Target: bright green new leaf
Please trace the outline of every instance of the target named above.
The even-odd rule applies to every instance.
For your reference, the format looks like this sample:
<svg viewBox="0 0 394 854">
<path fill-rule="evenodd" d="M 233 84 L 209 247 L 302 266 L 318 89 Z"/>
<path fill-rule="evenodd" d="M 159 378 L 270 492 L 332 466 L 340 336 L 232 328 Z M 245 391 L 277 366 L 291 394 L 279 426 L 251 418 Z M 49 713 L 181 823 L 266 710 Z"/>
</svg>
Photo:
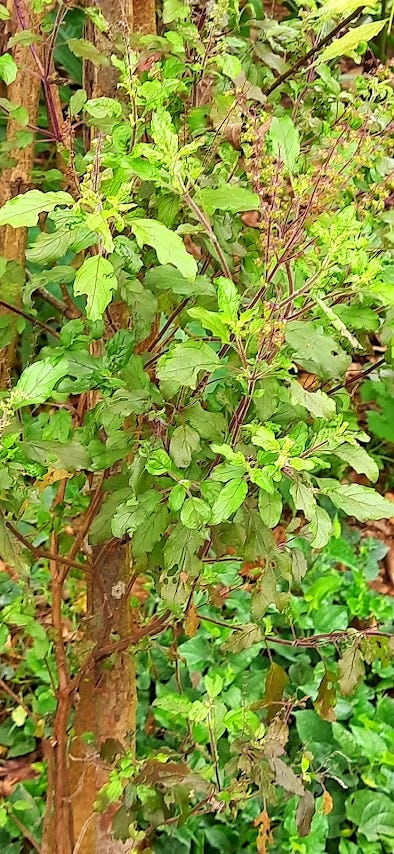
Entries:
<svg viewBox="0 0 394 854">
<path fill-rule="evenodd" d="M 18 69 L 16 64 L 13 58 L 10 53 L 4 53 L 0 58 L 0 78 L 8 85 L 12 83 L 16 78 Z"/>
<path fill-rule="evenodd" d="M 171 459 L 164 449 L 158 449 L 153 451 L 145 465 L 145 467 L 150 474 L 157 476 L 164 474 L 172 470 L 173 467 Z"/>
<path fill-rule="evenodd" d="M 237 478 L 225 484 L 218 497 L 214 502 L 212 509 L 212 515 L 211 524 L 216 525 L 228 519 L 241 505 L 245 499 L 248 491 L 248 486 L 246 481 L 241 478 Z"/>
<path fill-rule="evenodd" d="M 217 210 L 235 213 L 252 210 L 258 210 L 260 206 L 259 196 L 251 190 L 230 184 L 216 189 L 206 188 L 200 189 L 196 197 L 197 203 L 201 205 L 206 211 L 210 215 L 214 214 Z"/>
<path fill-rule="evenodd" d="M 293 172 L 300 153 L 300 143 L 299 132 L 289 115 L 280 117 L 274 116 L 272 120 L 269 132 L 269 136 L 273 146 L 274 153 L 283 163 L 288 172 Z"/>
<path fill-rule="evenodd" d="M 86 311 L 88 319 L 93 321 L 101 319 L 108 304 L 110 303 L 113 291 L 117 288 L 117 280 L 111 262 L 99 255 L 95 255 L 85 259 L 82 265 L 78 270 L 75 277 L 74 286 L 74 295 L 87 295 L 87 300 Z"/>
<path fill-rule="evenodd" d="M 39 214 L 43 212 L 50 212 L 60 205 L 71 206 L 75 203 L 72 197 L 69 193 L 62 191 L 44 193 L 38 190 L 30 190 L 7 201 L 5 205 L 0 209 L 0 226 L 9 225 L 15 228 L 36 226 L 38 220 Z"/>
<path fill-rule="evenodd" d="M 133 219 L 130 224 L 140 248 L 147 244 L 155 249 L 160 264 L 164 265 L 170 264 L 177 268 L 182 275 L 189 281 L 193 281 L 197 274 L 197 264 L 192 255 L 188 253 L 180 236 L 158 221 L 151 219 Z"/>
<path fill-rule="evenodd" d="M 333 479 L 319 479 L 319 485 L 322 492 L 330 498 L 334 505 L 340 509 L 349 516 L 353 516 L 361 522 L 384 519 L 388 519 L 394 516 L 394 503 L 384 498 L 372 488 L 359 485 L 355 483 L 349 484 L 343 484 L 339 483 Z"/>
<path fill-rule="evenodd" d="M 224 682 L 223 678 L 218 674 L 213 674 L 211 677 L 208 673 L 204 679 L 205 687 L 208 694 L 210 698 L 214 698 L 218 696 L 221 692 L 223 688 Z"/>
<path fill-rule="evenodd" d="M 175 393 L 181 386 L 186 386 L 192 389 L 196 388 L 199 376 L 202 371 L 207 372 L 212 372 L 219 364 L 219 360 L 217 354 L 206 342 L 191 341 L 186 342 L 175 346 L 170 352 L 159 359 L 157 369 L 157 375 L 160 381 L 170 385 L 171 392 Z"/>
<path fill-rule="evenodd" d="M 236 322 L 241 298 L 236 286 L 233 281 L 224 277 L 218 277 L 215 281 L 217 288 L 218 305 L 224 320 L 229 321 Z"/>
<path fill-rule="evenodd" d="M 59 381 L 64 378 L 67 372 L 67 361 L 63 360 L 55 364 L 48 358 L 36 362 L 25 369 L 22 374 L 15 387 L 15 398 L 18 408 L 28 405 L 33 405 L 41 404 L 50 397 L 52 392 Z"/>
<path fill-rule="evenodd" d="M 325 0 L 322 5 L 315 14 L 320 19 L 326 20 L 342 15 L 346 16 L 350 14 L 354 11 L 365 6 L 369 8 L 373 8 L 377 6 L 378 0 L 357 0 Z"/>
<path fill-rule="evenodd" d="M 334 40 L 331 44 L 326 47 L 318 59 L 318 63 L 325 63 L 340 56 L 352 54 L 358 47 L 361 43 L 369 41 L 377 36 L 386 24 L 386 20 L 374 22 L 350 29 L 345 35 L 338 39 Z"/>
<path fill-rule="evenodd" d="M 22 727 L 26 721 L 27 715 L 27 711 L 23 707 L 19 705 L 13 709 L 11 715 L 12 719 L 17 727 Z"/>
<path fill-rule="evenodd" d="M 226 53 L 222 54 L 219 53 L 216 59 L 216 61 L 223 74 L 228 77 L 232 80 L 236 80 L 242 72 L 242 66 L 241 62 L 239 58 L 231 54 Z"/>
<path fill-rule="evenodd" d="M 230 340 L 230 335 L 229 330 L 217 312 L 213 312 L 198 306 L 188 310 L 188 314 L 194 319 L 198 320 L 204 328 L 210 330 L 214 336 L 218 337 L 223 343 L 228 343 Z"/>
</svg>

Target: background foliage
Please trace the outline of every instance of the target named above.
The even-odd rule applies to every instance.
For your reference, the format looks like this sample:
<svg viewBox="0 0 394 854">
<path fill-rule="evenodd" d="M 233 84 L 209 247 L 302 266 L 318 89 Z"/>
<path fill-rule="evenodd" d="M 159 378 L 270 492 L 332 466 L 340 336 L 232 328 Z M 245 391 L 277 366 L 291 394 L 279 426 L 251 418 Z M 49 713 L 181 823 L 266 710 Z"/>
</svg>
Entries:
<svg viewBox="0 0 394 854">
<path fill-rule="evenodd" d="M 0 76 L 8 88 L 18 76 L 14 45 L 46 53 L 37 126 L 22 105 L 0 98 L 4 119 L 0 158 L 6 176 L 20 154 L 35 144 L 30 184 L 0 207 L 0 226 L 27 231 L 26 263 L 1 257 L 0 344 L 5 357 L 18 335 L 18 349 L 2 394 L 0 504 L 2 690 L 6 701 L 0 729 L 4 775 L 0 841 L 5 854 L 41 849 L 48 769 L 59 729 L 59 709 L 67 710 L 60 744 L 72 755 L 80 690 L 91 666 L 115 671 L 121 654 L 130 648 L 136 661 L 138 693 L 136 737 L 99 739 L 94 729 L 82 733 L 86 749 L 105 770 L 106 782 L 96 794 L 95 809 L 112 817 L 114 836 L 140 850 L 185 852 L 236 851 L 366 854 L 394 851 L 393 707 L 391 529 L 393 267 L 392 194 L 392 10 L 377 3 L 291 3 L 270 12 L 258 1 L 238 5 L 234 0 L 200 5 L 164 0 L 156 35 L 140 36 L 108 24 L 97 8 L 34 3 L 40 22 L 33 32 L 22 18 L 0 62 Z M 85 588 L 100 585 L 96 567 L 127 542 L 129 574 L 110 587 L 111 606 L 101 619 L 99 635 L 92 635 Z M 83 67 L 116 71 L 117 91 L 111 96 L 84 88 Z M 122 607 L 133 620 L 132 637 L 111 620 Z M 10 144 L 8 116 L 19 125 Z M 54 79 L 61 110 L 50 93 Z"/>
</svg>

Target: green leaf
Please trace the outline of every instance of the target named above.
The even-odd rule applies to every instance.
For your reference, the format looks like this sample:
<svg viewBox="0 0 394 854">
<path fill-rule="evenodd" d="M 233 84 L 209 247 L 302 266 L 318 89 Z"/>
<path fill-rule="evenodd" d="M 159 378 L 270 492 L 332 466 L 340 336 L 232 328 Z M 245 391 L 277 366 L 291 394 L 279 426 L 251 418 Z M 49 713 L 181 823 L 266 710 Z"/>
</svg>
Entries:
<svg viewBox="0 0 394 854">
<path fill-rule="evenodd" d="M 173 467 L 171 459 L 164 449 L 158 449 L 153 451 L 145 465 L 146 470 L 152 475 L 159 476 L 167 473 L 172 470 Z"/>
<path fill-rule="evenodd" d="M 329 541 L 332 534 L 332 522 L 328 513 L 322 507 L 316 506 L 315 511 L 309 524 L 306 530 L 310 531 L 310 543 L 313 548 L 322 549 Z"/>
<path fill-rule="evenodd" d="M 361 651 L 355 642 L 346 649 L 339 661 L 339 685 L 341 692 L 344 696 L 348 696 L 352 694 L 364 676 L 364 664 Z"/>
<path fill-rule="evenodd" d="M 282 499 L 280 493 L 277 491 L 271 494 L 263 490 L 259 490 L 259 496 L 258 503 L 260 515 L 265 525 L 270 528 L 276 527 L 280 520 L 282 512 Z"/>
<path fill-rule="evenodd" d="M 88 468 L 91 461 L 88 450 L 78 441 L 75 436 L 69 442 L 53 441 L 42 441 L 36 440 L 27 442 L 23 442 L 19 445 L 27 457 L 49 467 L 53 467 L 71 472 Z"/>
<path fill-rule="evenodd" d="M 180 519 L 182 523 L 186 528 L 198 530 L 202 529 L 210 522 L 211 516 L 211 509 L 207 503 L 198 498 L 187 498 L 183 503 L 180 515 Z"/>
<path fill-rule="evenodd" d="M 303 388 L 301 384 L 294 380 L 290 384 L 290 394 L 291 400 L 294 405 L 299 405 L 304 407 L 315 417 L 328 419 L 335 413 L 336 409 L 334 400 L 320 390 L 313 392 L 309 392 Z"/>
<path fill-rule="evenodd" d="M 138 244 L 141 249 L 145 243 L 155 249 L 160 264 L 164 265 L 170 264 L 177 268 L 182 275 L 189 281 L 193 282 L 197 274 L 197 264 L 193 256 L 188 253 L 180 236 L 158 221 L 149 219 L 134 219 L 130 222 L 130 226 L 134 233 Z"/>
<path fill-rule="evenodd" d="M 231 80 L 235 80 L 242 73 L 242 66 L 241 62 L 238 57 L 232 55 L 227 53 L 222 54 L 218 54 L 216 60 L 217 64 L 221 70 L 223 75 L 228 76 Z"/>
<path fill-rule="evenodd" d="M 12 711 L 11 716 L 13 720 L 17 727 L 23 726 L 26 720 L 27 716 L 27 711 L 21 706 L 16 706 Z"/>
<path fill-rule="evenodd" d="M 10 18 L 10 13 L 8 9 L 4 6 L 0 6 L 0 20 L 9 20 Z"/>
<path fill-rule="evenodd" d="M 318 58 L 319 63 L 326 63 L 331 60 L 340 56 L 352 54 L 358 47 L 361 43 L 369 41 L 379 34 L 387 22 L 383 20 L 361 25 L 358 27 L 352 28 L 343 36 L 335 40 L 325 48 Z"/>
<path fill-rule="evenodd" d="M 190 465 L 192 458 L 192 454 L 200 449 L 200 438 L 198 434 L 194 429 L 187 425 L 182 425 L 175 429 L 170 441 L 170 454 L 175 464 L 179 468 L 186 468 Z"/>
<path fill-rule="evenodd" d="M 384 519 L 389 519 L 394 516 L 394 503 L 384 498 L 372 488 L 359 485 L 355 483 L 349 484 L 341 484 L 334 480 L 334 479 L 319 479 L 319 486 L 322 492 L 330 498 L 334 505 L 340 509 L 349 516 L 353 516 L 361 522 Z"/>
<path fill-rule="evenodd" d="M 307 486 L 299 480 L 298 480 L 291 483 L 290 488 L 290 493 L 293 499 L 296 510 L 301 510 L 304 514 L 306 519 L 311 520 L 316 512 L 316 501 L 313 493 L 313 489 L 311 485 Z"/>
<path fill-rule="evenodd" d="M 203 408 L 201 404 L 197 402 L 185 410 L 185 416 L 190 424 L 198 433 L 202 439 L 214 440 L 221 441 L 226 431 L 226 421 L 223 415 L 217 412 L 211 412 Z"/>
<path fill-rule="evenodd" d="M 67 46 L 76 57 L 92 62 L 96 66 L 110 66 L 110 59 L 105 55 L 100 53 L 92 42 L 84 39 L 71 38 L 67 42 Z"/>
<path fill-rule="evenodd" d="M 196 196 L 197 203 L 203 207 L 206 212 L 210 215 L 214 214 L 217 210 L 235 213 L 252 210 L 259 210 L 260 206 L 259 196 L 255 193 L 248 189 L 239 187 L 235 185 L 228 185 L 217 189 L 206 188 L 200 189 Z"/>
<path fill-rule="evenodd" d="M 43 37 L 39 35 L 30 30 L 24 30 L 17 32 L 9 38 L 8 43 L 8 48 L 12 47 L 16 45 L 21 45 L 25 47 L 29 47 L 33 44 L 41 43 Z"/>
<path fill-rule="evenodd" d="M 292 173 L 300 155 L 300 144 L 299 133 L 290 116 L 281 116 L 283 117 L 274 116 L 272 120 L 269 132 L 269 136 L 272 143 L 275 155 L 281 160 L 288 171 Z"/>
<path fill-rule="evenodd" d="M 394 804 L 392 799 L 386 794 L 368 789 L 362 789 L 351 794 L 346 801 L 346 816 L 356 827 L 358 831 L 366 837 L 369 842 L 377 841 L 386 838 L 389 840 L 394 838 Z"/>
<path fill-rule="evenodd" d="M 324 0 L 323 4 L 315 13 L 319 19 L 327 20 L 331 18 L 344 15 L 345 16 L 350 14 L 354 11 L 365 6 L 369 8 L 374 8 L 377 6 L 378 0 L 369 0 L 368 4 L 365 0 Z"/>
<path fill-rule="evenodd" d="M 218 674 L 211 676 L 208 673 L 204 678 L 205 687 L 208 694 L 210 698 L 214 698 L 218 696 L 221 692 L 223 688 L 224 682 L 223 678 Z"/>
<path fill-rule="evenodd" d="M 69 103 L 69 111 L 71 116 L 77 115 L 82 109 L 86 102 L 87 98 L 87 92 L 83 89 L 78 89 L 71 97 Z"/>
<path fill-rule="evenodd" d="M 241 297 L 233 281 L 224 277 L 218 277 L 215 281 L 217 288 L 217 296 L 219 308 L 224 320 L 235 322 L 237 321 L 238 310 L 241 298 Z"/>
<path fill-rule="evenodd" d="M 180 0 L 164 0 L 163 9 L 163 23 L 166 24 L 171 23 L 176 20 L 182 20 L 186 18 L 189 14 L 189 10 L 187 6 Z"/>
<path fill-rule="evenodd" d="M 76 274 L 74 284 L 74 295 L 87 295 L 87 300 L 86 311 L 88 319 L 93 321 L 101 319 L 107 306 L 111 302 L 112 293 L 117 287 L 117 280 L 111 262 L 99 255 L 86 258 Z"/>
<path fill-rule="evenodd" d="M 44 193 L 38 190 L 32 190 L 11 199 L 0 209 L 0 226 L 9 225 L 15 228 L 36 226 L 38 220 L 39 214 L 43 212 L 51 212 L 59 205 L 72 206 L 75 202 L 69 193 L 62 191 Z"/>
<path fill-rule="evenodd" d="M 217 525 L 229 518 L 241 505 L 245 499 L 248 491 L 248 486 L 246 481 L 241 478 L 237 478 L 228 482 L 222 489 L 218 497 L 214 502 L 212 509 L 212 516 L 211 525 Z"/>
<path fill-rule="evenodd" d="M 366 475 L 370 481 L 375 482 L 378 480 L 379 474 L 379 468 L 375 461 L 367 452 L 364 448 L 359 445 L 356 446 L 345 443 L 335 449 L 334 454 L 353 468 L 357 473 Z"/>
<path fill-rule="evenodd" d="M 191 282 L 184 277 L 179 271 L 175 270 L 173 266 L 169 264 L 155 267 L 148 270 L 144 278 L 144 282 L 149 289 L 156 290 L 169 290 L 178 295 L 195 297 L 196 296 L 215 296 L 215 289 L 213 285 L 209 280 L 207 276 L 197 276 L 195 280 Z"/>
<path fill-rule="evenodd" d="M 202 307 L 195 307 L 188 310 L 189 316 L 199 321 L 204 329 L 211 330 L 212 334 L 220 339 L 222 343 L 229 343 L 230 339 L 230 334 L 228 329 L 218 313 L 210 311 Z"/>
<path fill-rule="evenodd" d="M 199 531 L 187 528 L 183 525 L 178 523 L 171 532 L 166 542 L 164 549 L 164 566 L 167 571 L 177 566 L 180 572 L 183 572 L 192 576 L 196 574 L 201 568 L 201 561 L 197 558 L 198 551 L 204 540 L 204 535 Z"/>
<path fill-rule="evenodd" d="M 0 78 L 8 85 L 12 83 L 16 78 L 18 69 L 16 64 L 13 58 L 10 53 L 4 53 L 0 58 Z"/>
<path fill-rule="evenodd" d="M 188 341 L 174 347 L 171 351 L 160 358 L 157 367 L 157 376 L 161 382 L 169 385 L 170 391 L 174 395 L 183 385 L 195 390 L 201 372 L 209 373 L 215 370 L 220 364 L 216 353 L 206 342 Z"/>
<path fill-rule="evenodd" d="M 176 484 L 171 491 L 168 498 L 168 507 L 172 512 L 176 513 L 180 510 L 185 499 L 187 494 L 184 486 L 180 484 Z"/>
<path fill-rule="evenodd" d="M 336 340 L 330 335 L 325 333 L 311 321 L 292 321 L 286 325 L 285 333 L 287 342 L 294 351 L 293 358 L 304 369 L 316 374 L 323 379 L 338 378 L 344 375 L 351 362 L 351 356 L 345 353 Z"/>
<path fill-rule="evenodd" d="M 111 120 L 118 118 L 122 115 L 122 106 L 120 102 L 113 98 L 103 96 L 91 99 L 85 102 L 84 111 L 95 120 L 99 121 L 108 119 Z"/>
<path fill-rule="evenodd" d="M 36 362 L 25 369 L 22 374 L 15 387 L 15 400 L 18 407 L 34 404 L 36 405 L 42 403 L 49 398 L 52 392 L 59 381 L 64 378 L 67 368 L 67 362 L 64 360 L 57 364 L 53 364 L 51 360 L 48 358 Z"/>
</svg>

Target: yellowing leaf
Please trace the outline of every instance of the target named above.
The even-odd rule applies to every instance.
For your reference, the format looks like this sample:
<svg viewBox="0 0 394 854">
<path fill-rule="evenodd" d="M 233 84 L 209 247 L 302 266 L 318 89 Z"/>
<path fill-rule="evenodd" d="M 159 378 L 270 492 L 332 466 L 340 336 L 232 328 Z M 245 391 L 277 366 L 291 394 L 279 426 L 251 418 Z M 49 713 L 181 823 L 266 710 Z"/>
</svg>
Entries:
<svg viewBox="0 0 394 854">
<path fill-rule="evenodd" d="M 364 664 L 361 651 L 356 644 L 351 644 L 345 651 L 339 661 L 339 684 L 341 692 L 344 696 L 348 696 L 352 694 L 360 682 L 364 675 Z"/>
</svg>

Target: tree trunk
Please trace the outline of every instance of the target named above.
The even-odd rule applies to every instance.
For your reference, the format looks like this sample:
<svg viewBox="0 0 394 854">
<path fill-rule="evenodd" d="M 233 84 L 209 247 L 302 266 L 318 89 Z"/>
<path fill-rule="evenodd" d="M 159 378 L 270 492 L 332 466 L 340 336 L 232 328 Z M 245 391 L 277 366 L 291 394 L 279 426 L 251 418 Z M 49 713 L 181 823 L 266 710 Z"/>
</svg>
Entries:
<svg viewBox="0 0 394 854">
<path fill-rule="evenodd" d="M 36 125 L 41 83 L 37 73 L 36 63 L 30 49 L 20 44 L 15 46 L 13 53 L 18 69 L 16 80 L 8 86 L 6 96 L 12 102 L 25 108 L 29 115 L 29 123 Z M 25 262 L 26 238 L 27 232 L 25 228 L 16 229 L 5 225 L 0 232 L 0 255 L 20 265 L 20 271 L 15 267 L 16 275 L 11 276 L 12 284 L 2 291 L 2 299 L 16 306 L 21 305 L 23 273 Z M 0 206 L 4 205 L 9 199 L 30 189 L 32 171 L 34 163 L 34 144 L 24 148 L 10 150 L 10 156 L 17 162 L 11 167 L 2 171 L 0 186 Z M 0 306 L 0 315 L 8 315 L 12 330 L 12 339 L 9 345 L 0 351 L 0 389 L 9 385 L 13 368 L 15 363 L 17 346 L 16 315 Z M 24 5 L 24 16 L 29 29 L 34 30 L 39 26 L 39 17 L 28 10 L 30 4 L 25 0 Z M 16 14 L 12 0 L 8 0 L 8 8 L 11 14 L 11 20 L 4 23 L 9 27 L 10 35 L 18 29 Z M 7 127 L 7 141 L 13 141 L 17 132 L 22 129 L 15 121 L 9 120 Z"/>
<path fill-rule="evenodd" d="M 69 780 L 75 847 L 74 854 L 122 854 L 130 848 L 112 837 L 111 828 L 116 805 L 102 814 L 94 811 L 98 791 L 108 780 L 109 766 L 108 753 L 120 753 L 123 749 L 134 750 L 137 701 L 135 667 L 131 651 L 116 655 L 115 661 L 93 662 L 80 684 L 80 695 L 74 718 L 74 735 L 70 747 Z M 121 638 L 132 634 L 133 614 L 129 604 L 128 587 L 132 572 L 129 546 L 113 542 L 93 550 L 93 570 L 88 589 L 87 620 L 87 640 L 96 647 L 105 644 L 110 632 L 114 632 Z M 156 24 L 154 3 L 150 0 L 144 3 L 128 0 L 126 5 L 107 0 L 96 2 L 114 30 L 126 16 L 124 31 L 155 32 Z M 112 68 L 95 68 L 89 65 L 85 75 L 85 86 L 90 97 L 105 96 L 116 97 L 116 75 Z M 108 51 L 107 37 L 90 28 L 88 38 L 93 39 L 100 52 Z M 92 732 L 92 744 L 87 746 L 84 735 Z"/>
</svg>

